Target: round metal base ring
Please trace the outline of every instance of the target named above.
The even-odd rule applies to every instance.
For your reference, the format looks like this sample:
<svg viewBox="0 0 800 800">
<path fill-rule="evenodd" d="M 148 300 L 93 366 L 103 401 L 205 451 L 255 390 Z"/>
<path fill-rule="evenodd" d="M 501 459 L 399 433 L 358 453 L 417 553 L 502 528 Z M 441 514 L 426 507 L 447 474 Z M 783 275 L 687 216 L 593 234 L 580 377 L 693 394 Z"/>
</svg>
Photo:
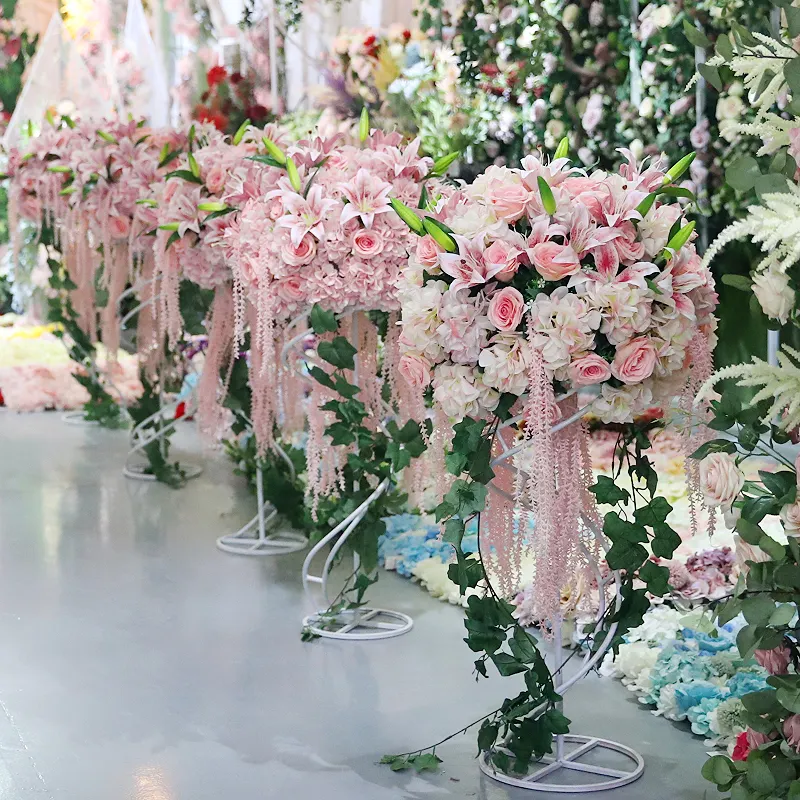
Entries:
<svg viewBox="0 0 800 800">
<path fill-rule="evenodd" d="M 644 758 L 631 748 L 616 742 L 595 737 L 568 734 L 563 736 L 563 742 L 574 746 L 559 759 L 554 756 L 547 756 L 535 765 L 530 773 L 524 776 L 513 776 L 501 772 L 489 762 L 489 753 L 483 752 L 478 760 L 482 772 L 492 779 L 505 784 L 528 790 L 541 792 L 579 794 L 616 789 L 638 780 L 644 772 Z M 631 765 L 627 768 L 613 768 L 585 762 L 582 758 L 599 751 L 604 751 L 622 755 Z M 551 782 L 556 775 L 566 778 L 581 776 L 585 779 L 583 783 Z"/>
<path fill-rule="evenodd" d="M 330 617 L 319 613 L 306 617 L 303 621 L 303 626 L 315 634 L 323 638 L 357 641 L 367 641 L 393 638 L 409 632 L 413 626 L 412 618 L 402 613 L 384 609 L 363 607 L 352 611 L 345 611 Z"/>
</svg>

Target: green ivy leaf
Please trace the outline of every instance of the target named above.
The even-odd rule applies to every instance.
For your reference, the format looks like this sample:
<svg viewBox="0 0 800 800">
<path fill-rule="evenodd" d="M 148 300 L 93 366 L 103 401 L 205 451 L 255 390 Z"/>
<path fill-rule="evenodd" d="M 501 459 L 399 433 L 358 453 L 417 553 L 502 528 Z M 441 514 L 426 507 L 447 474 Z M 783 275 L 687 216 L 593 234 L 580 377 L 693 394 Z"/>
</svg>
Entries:
<svg viewBox="0 0 800 800">
<path fill-rule="evenodd" d="M 621 502 L 627 503 L 630 498 L 628 491 L 622 488 L 617 486 L 613 479 L 607 476 L 599 476 L 595 484 L 590 487 L 590 491 L 595 495 L 596 501 L 600 504 L 615 505 Z"/>
<path fill-rule="evenodd" d="M 478 747 L 480 752 L 485 752 L 490 750 L 496 742 L 499 730 L 499 726 L 490 719 L 486 719 L 482 724 L 479 730 L 478 737 Z"/>
<path fill-rule="evenodd" d="M 465 525 L 464 521 L 458 518 L 451 518 L 445 524 L 445 528 L 443 536 L 443 541 L 460 547 L 465 531 Z"/>
<path fill-rule="evenodd" d="M 338 324 L 335 314 L 330 311 L 322 309 L 317 303 L 312 307 L 309 318 L 314 334 L 321 335 L 328 332 L 334 332 L 338 330 Z"/>
<path fill-rule="evenodd" d="M 665 523 L 668 516 L 672 512 L 673 508 L 664 497 L 657 496 L 649 503 L 641 508 L 637 509 L 634 516 L 638 523 L 652 528 Z"/>
<path fill-rule="evenodd" d="M 500 675 L 506 677 L 528 671 L 526 666 L 511 654 L 500 652 L 491 655 L 491 659 L 497 668 Z"/>
<path fill-rule="evenodd" d="M 330 342 L 320 342 L 317 347 L 317 353 L 321 359 L 337 368 L 353 370 L 355 368 L 354 357 L 356 353 L 356 349 L 345 337 L 337 336 Z"/>
<path fill-rule="evenodd" d="M 426 771 L 434 771 L 438 770 L 439 766 L 443 761 L 433 753 L 426 753 L 411 758 L 410 760 L 412 763 L 415 770 L 419 773 Z"/>
<path fill-rule="evenodd" d="M 639 571 L 639 576 L 641 580 L 645 582 L 650 593 L 656 596 L 662 596 L 667 593 L 669 586 L 669 568 L 657 565 L 653 562 L 648 560 L 644 564 Z"/>
</svg>

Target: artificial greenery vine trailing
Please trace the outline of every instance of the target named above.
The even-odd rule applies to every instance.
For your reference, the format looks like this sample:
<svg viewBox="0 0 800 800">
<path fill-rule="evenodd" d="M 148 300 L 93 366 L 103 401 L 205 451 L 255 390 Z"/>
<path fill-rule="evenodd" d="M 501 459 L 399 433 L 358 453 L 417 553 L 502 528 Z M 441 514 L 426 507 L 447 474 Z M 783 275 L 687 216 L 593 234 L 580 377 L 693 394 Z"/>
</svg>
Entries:
<svg viewBox="0 0 800 800">
<path fill-rule="evenodd" d="M 770 688 L 742 696 L 747 727 L 744 752 L 735 753 L 736 760 L 718 754 L 706 761 L 701 774 L 733 800 L 798 800 L 800 796 L 800 716 L 800 673 L 800 623 L 797 616 L 800 599 L 800 541 L 788 531 L 786 546 L 765 533 L 761 523 L 767 516 L 785 516 L 785 509 L 797 509 L 797 468 L 778 449 L 790 440 L 786 432 L 770 422 L 770 401 L 743 407 L 735 395 L 727 394 L 712 404 L 714 417 L 709 426 L 719 431 L 730 431 L 736 438 L 719 438 L 706 443 L 693 456 L 699 460 L 716 453 L 726 453 L 737 469 L 752 456 L 769 457 L 782 465 L 778 472 L 758 471 L 759 480 L 745 480 L 733 506 L 738 536 L 751 548 L 752 559 L 746 561 L 732 596 L 713 610 L 714 619 L 720 627 L 742 614 L 746 623 L 736 636 L 741 658 L 751 658 L 756 651 L 775 653 L 770 663 L 782 665 L 766 680 Z"/>
<path fill-rule="evenodd" d="M 490 463 L 493 442 L 500 424 L 506 420 L 516 397 L 504 394 L 494 418 L 488 421 L 467 418 L 455 426 L 452 449 L 446 456 L 448 471 L 457 477 L 435 514 L 443 524 L 444 539 L 453 545 L 456 557 L 447 574 L 464 595 L 481 584 L 487 588 L 483 596 L 472 594 L 468 597 L 465 622 L 467 646 L 479 656 L 474 663 L 476 679 L 488 677 L 488 664 L 492 663 L 502 677 L 521 675 L 524 689 L 498 708 L 432 746 L 404 754 L 383 756 L 382 762 L 395 771 L 413 768 L 419 771 L 436 769 L 441 761 L 435 752 L 438 746 L 478 725 L 478 753 L 487 753 L 492 764 L 503 773 L 526 774 L 533 763 L 552 751 L 552 736 L 568 732 L 570 722 L 560 710 L 561 698 L 535 637 L 513 617 L 513 606 L 495 590 L 480 559 L 468 558 L 461 547 L 466 524 L 477 516 L 480 554 L 480 518 L 494 474 Z M 673 508 L 658 492 L 657 474 L 646 452 L 650 447 L 650 435 L 657 423 L 625 425 L 615 449 L 613 478 L 602 476 L 591 488 L 599 505 L 614 507 L 604 517 L 603 532 L 612 545 L 606 556 L 610 569 L 621 571 L 621 600 L 618 610 L 613 602 L 583 645 L 598 648 L 612 624 L 618 625 L 611 646 L 616 649 L 627 631 L 640 624 L 649 605 L 648 592 L 659 597 L 668 591 L 669 570 L 651 561 L 651 555 L 671 558 L 681 539 L 665 520 Z M 625 475 L 630 488 L 619 485 Z M 555 670 L 564 669 L 566 661 Z"/>
<path fill-rule="evenodd" d="M 332 622 L 344 611 L 356 609 L 363 606 L 366 589 L 376 580 L 379 538 L 386 530 L 385 518 L 403 512 L 407 498 L 397 487 L 399 473 L 427 449 L 419 423 L 409 420 L 402 428 L 392 419 L 375 419 L 359 397 L 360 387 L 352 381 L 356 350 L 347 338 L 339 334 L 339 322 L 335 314 L 315 305 L 310 313 L 310 322 L 316 336 L 334 335 L 318 342 L 316 356 L 332 368 L 329 372 L 313 364 L 309 369 L 310 377 L 336 395 L 321 408 L 333 414 L 336 419 L 324 430 L 332 446 L 347 448 L 349 452 L 341 471 L 341 485 L 347 488 L 342 494 L 333 494 L 321 499 L 316 515 L 320 525 L 330 530 L 344 520 L 368 499 L 384 481 L 389 486 L 369 507 L 365 515 L 348 539 L 349 546 L 358 558 L 357 565 L 341 593 L 322 616 Z M 312 632 L 304 630 L 303 640 L 315 638 Z M 429 420 L 424 423 L 430 435 L 431 425 Z"/>
</svg>

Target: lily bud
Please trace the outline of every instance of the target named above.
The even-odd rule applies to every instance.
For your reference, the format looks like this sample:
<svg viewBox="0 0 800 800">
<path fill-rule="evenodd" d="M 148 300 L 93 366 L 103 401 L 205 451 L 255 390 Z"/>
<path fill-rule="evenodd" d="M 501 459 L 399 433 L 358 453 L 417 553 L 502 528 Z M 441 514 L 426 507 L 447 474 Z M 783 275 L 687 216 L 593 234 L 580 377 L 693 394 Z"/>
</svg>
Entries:
<svg viewBox="0 0 800 800">
<path fill-rule="evenodd" d="M 218 201 L 210 201 L 206 202 L 203 202 L 198 205 L 198 210 L 205 212 L 216 212 L 225 210 L 229 207 L 225 203 Z"/>
<path fill-rule="evenodd" d="M 693 152 L 682 158 L 666 172 L 664 179 L 664 184 L 675 182 L 687 171 L 692 163 L 695 159 L 697 154 Z"/>
<path fill-rule="evenodd" d="M 176 222 L 171 222 L 167 223 L 158 226 L 159 230 L 170 231 L 178 231 L 180 223 Z"/>
<path fill-rule="evenodd" d="M 559 159 L 568 157 L 569 151 L 569 139 L 565 135 L 561 140 L 556 150 L 554 155 L 554 159 Z"/>
<path fill-rule="evenodd" d="M 537 182 L 544 210 L 551 216 L 555 214 L 557 207 L 555 199 L 551 188 L 544 178 L 540 176 L 537 177 Z"/>
<path fill-rule="evenodd" d="M 369 136 L 370 128 L 369 113 L 365 105 L 361 112 L 359 126 L 359 139 L 363 144 Z"/>
<path fill-rule="evenodd" d="M 234 135 L 233 140 L 233 145 L 239 145 L 244 137 L 250 124 L 250 119 L 245 119 Z"/>
<path fill-rule="evenodd" d="M 460 156 L 460 152 L 453 152 L 440 158 L 435 161 L 431 172 L 431 176 L 439 177 L 445 175 L 448 169 Z"/>
<path fill-rule="evenodd" d="M 270 139 L 265 136 L 262 140 L 264 147 L 272 158 L 282 166 L 286 165 L 287 158 L 281 149 Z"/>
<path fill-rule="evenodd" d="M 195 158 L 192 153 L 188 153 L 188 164 L 191 172 L 194 177 L 199 178 L 200 176 L 200 169 L 198 164 Z"/>
<path fill-rule="evenodd" d="M 695 229 L 696 223 L 693 221 L 688 223 L 676 233 L 668 243 L 665 249 L 664 257 L 669 261 L 690 239 Z"/>
<path fill-rule="evenodd" d="M 457 244 L 451 235 L 441 227 L 440 223 L 431 217 L 425 217 L 423 220 L 423 225 L 426 232 L 446 251 L 452 253 L 457 251 Z"/>
<path fill-rule="evenodd" d="M 299 173 L 296 165 L 292 158 L 288 158 L 286 161 L 286 167 L 290 183 L 294 190 L 299 193 L 302 189 L 302 185 Z"/>
</svg>

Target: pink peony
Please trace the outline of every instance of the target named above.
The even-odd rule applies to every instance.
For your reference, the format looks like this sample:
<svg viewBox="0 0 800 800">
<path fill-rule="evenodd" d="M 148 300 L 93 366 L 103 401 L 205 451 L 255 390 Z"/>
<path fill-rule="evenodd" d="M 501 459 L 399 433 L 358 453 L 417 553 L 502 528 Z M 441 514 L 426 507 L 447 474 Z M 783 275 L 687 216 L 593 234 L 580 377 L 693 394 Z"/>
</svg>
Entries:
<svg viewBox="0 0 800 800">
<path fill-rule="evenodd" d="M 369 259 L 378 255 L 384 250 L 384 239 L 376 230 L 359 228 L 353 235 L 351 239 L 354 253 L 362 258 Z"/>
<path fill-rule="evenodd" d="M 787 647 L 783 646 L 769 650 L 755 650 L 754 655 L 757 662 L 772 675 L 783 675 L 787 673 L 788 667 L 791 660 L 791 652 Z"/>
<path fill-rule="evenodd" d="M 625 384 L 639 384 L 651 376 L 657 363 L 657 354 L 653 343 L 646 337 L 638 337 L 617 348 L 614 360 L 611 366 L 611 371 L 613 375 Z"/>
<path fill-rule="evenodd" d="M 552 241 L 536 244 L 529 253 L 534 266 L 541 276 L 550 281 L 559 281 L 580 271 L 580 261 L 570 245 L 561 245 Z"/>
<path fill-rule="evenodd" d="M 525 304 L 522 294 L 516 289 L 512 287 L 505 287 L 495 294 L 489 303 L 488 314 L 489 321 L 500 331 L 506 332 L 515 330 L 519 325 L 523 315 Z"/>
<path fill-rule="evenodd" d="M 784 719 L 782 730 L 788 744 L 796 752 L 800 752 L 800 714 L 794 714 Z"/>
<path fill-rule="evenodd" d="M 289 241 L 285 243 L 281 249 L 281 255 L 285 263 L 290 266 L 296 267 L 305 265 L 310 263 L 316 254 L 317 248 L 316 240 L 310 234 L 306 234 L 299 243 L 296 245 Z"/>
<path fill-rule="evenodd" d="M 438 259 L 441 249 L 430 235 L 425 235 L 417 239 L 416 252 L 416 259 L 425 267 L 429 269 L 438 265 Z"/>
<path fill-rule="evenodd" d="M 572 384 L 577 387 L 593 385 L 608 380 L 612 373 L 609 364 L 602 357 L 595 353 L 590 353 L 572 361 L 569 367 L 569 374 Z"/>
<path fill-rule="evenodd" d="M 414 388 L 420 389 L 426 387 L 431 381 L 431 365 L 429 361 L 421 355 L 410 353 L 404 353 L 400 360 L 398 370 L 407 383 Z"/>
</svg>

